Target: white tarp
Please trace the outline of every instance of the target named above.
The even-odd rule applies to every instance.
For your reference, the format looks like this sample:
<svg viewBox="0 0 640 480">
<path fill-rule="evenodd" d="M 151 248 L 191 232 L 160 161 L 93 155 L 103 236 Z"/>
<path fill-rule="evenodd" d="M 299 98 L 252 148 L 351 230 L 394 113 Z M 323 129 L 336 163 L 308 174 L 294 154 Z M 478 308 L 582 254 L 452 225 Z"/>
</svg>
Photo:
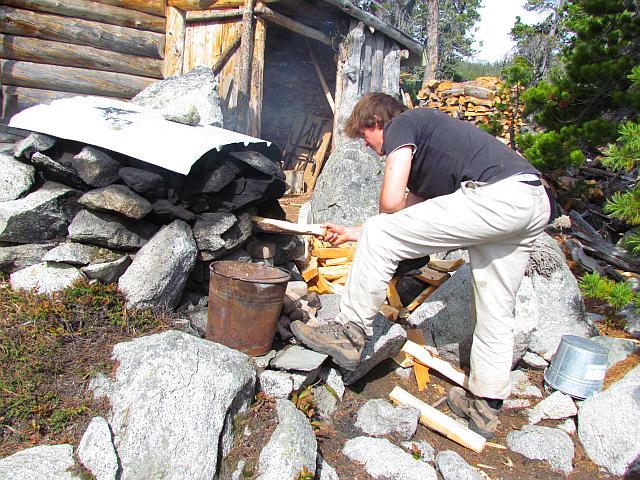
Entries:
<svg viewBox="0 0 640 480">
<path fill-rule="evenodd" d="M 84 97 L 80 96 L 56 100 L 48 104 L 42 104 L 27 109 L 13 116 L 8 126 L 37 132 L 93 145 L 121 153 L 181 174 L 187 174 L 193 165 L 202 155 L 214 149 L 219 151 L 222 147 L 233 144 L 241 144 L 245 146 L 252 144 L 271 144 L 263 140 L 213 126 L 190 126 L 166 120 L 155 110 L 127 102 L 100 97 Z"/>
</svg>

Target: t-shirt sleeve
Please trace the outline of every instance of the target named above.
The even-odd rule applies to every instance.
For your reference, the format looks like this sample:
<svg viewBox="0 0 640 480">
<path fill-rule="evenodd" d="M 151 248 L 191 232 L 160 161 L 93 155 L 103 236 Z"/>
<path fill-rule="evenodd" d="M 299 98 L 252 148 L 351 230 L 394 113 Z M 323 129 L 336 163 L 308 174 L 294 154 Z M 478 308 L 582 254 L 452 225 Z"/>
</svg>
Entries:
<svg viewBox="0 0 640 480">
<path fill-rule="evenodd" d="M 386 156 L 398 148 L 409 145 L 415 149 L 417 136 L 415 128 L 415 123 L 401 115 L 394 118 L 386 127 L 384 131 L 383 146 L 383 152 Z"/>
</svg>

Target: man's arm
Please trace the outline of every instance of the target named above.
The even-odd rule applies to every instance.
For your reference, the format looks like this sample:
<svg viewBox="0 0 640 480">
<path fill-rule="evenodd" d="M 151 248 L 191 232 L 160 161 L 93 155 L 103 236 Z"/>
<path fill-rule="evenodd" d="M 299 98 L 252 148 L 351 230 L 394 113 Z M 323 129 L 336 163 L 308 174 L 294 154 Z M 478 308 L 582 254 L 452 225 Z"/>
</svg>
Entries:
<svg viewBox="0 0 640 480">
<path fill-rule="evenodd" d="M 379 209 L 380 213 L 393 213 L 403 209 L 412 204 L 417 203 L 416 199 L 421 198 L 412 194 L 408 200 L 406 190 L 412 162 L 413 150 L 412 146 L 402 146 L 390 153 L 387 157 L 383 183 L 379 203 Z"/>
</svg>

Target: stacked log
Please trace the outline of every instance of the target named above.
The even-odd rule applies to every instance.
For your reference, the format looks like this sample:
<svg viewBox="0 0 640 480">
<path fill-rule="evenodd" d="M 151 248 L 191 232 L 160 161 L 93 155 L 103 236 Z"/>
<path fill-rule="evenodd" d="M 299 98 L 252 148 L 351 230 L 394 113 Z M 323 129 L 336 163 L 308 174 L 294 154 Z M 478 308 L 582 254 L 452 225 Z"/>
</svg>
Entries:
<svg viewBox="0 0 640 480">
<path fill-rule="evenodd" d="M 185 291 L 202 296 L 208 293 L 209 266 L 212 261 L 223 259 L 253 260 L 244 247 L 249 242 L 271 242 L 274 264 L 286 265 L 305 251 L 300 237 L 260 234 L 253 235 L 252 215 L 284 216 L 277 201 L 286 190 L 284 174 L 276 163 L 258 151 L 243 149 L 222 153 L 214 151 L 204 155 L 192 168 L 188 175 L 181 175 L 117 153 L 40 134 L 32 134 L 14 144 L 13 151 L 0 153 L 0 183 L 9 187 L 0 198 L 0 270 L 9 274 L 13 288 L 32 288 L 48 293 L 65 287 L 65 280 L 89 279 L 107 282 L 118 282 L 131 304 L 158 307 L 176 307 Z"/>
<path fill-rule="evenodd" d="M 130 99 L 156 79 L 163 79 L 163 62 L 165 46 L 165 29 L 164 2 L 160 0 L 137 1 L 131 0 L 108 1 L 70 0 L 63 2 L 52 0 L 3 0 L 0 10 L 0 76 L 3 96 L 2 117 L 5 121 L 19 111 L 39 103 L 67 97 L 73 94 L 83 94 Z"/>
<path fill-rule="evenodd" d="M 485 128 L 509 145 L 512 126 L 518 133 L 523 126 L 522 113 L 524 109 L 524 105 L 512 106 L 511 94 L 502 81 L 495 77 L 480 77 L 474 80 L 465 82 L 459 82 L 432 80 L 419 92 L 418 97 L 421 107 L 434 108 L 444 112 L 455 118 L 464 120 Z"/>
</svg>

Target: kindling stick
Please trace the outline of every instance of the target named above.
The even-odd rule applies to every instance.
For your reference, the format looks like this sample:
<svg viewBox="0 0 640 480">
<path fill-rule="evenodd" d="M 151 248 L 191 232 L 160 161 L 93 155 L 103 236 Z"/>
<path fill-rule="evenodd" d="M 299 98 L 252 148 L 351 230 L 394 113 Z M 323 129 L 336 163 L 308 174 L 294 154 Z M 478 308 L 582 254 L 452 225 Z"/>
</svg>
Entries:
<svg viewBox="0 0 640 480">
<path fill-rule="evenodd" d="M 258 216 L 252 216 L 252 220 L 257 229 L 264 232 L 275 233 L 295 234 L 302 235 L 312 235 L 320 237 L 324 236 L 326 230 L 318 224 L 298 224 L 286 221 L 266 218 Z"/>
<path fill-rule="evenodd" d="M 410 356 L 420 363 L 434 369 L 454 382 L 466 389 L 468 389 L 468 383 L 469 379 L 467 375 L 453 368 L 450 364 L 443 360 L 436 357 L 432 356 L 430 352 L 423 347 L 409 340 L 403 346 L 401 351 Z"/>
</svg>

